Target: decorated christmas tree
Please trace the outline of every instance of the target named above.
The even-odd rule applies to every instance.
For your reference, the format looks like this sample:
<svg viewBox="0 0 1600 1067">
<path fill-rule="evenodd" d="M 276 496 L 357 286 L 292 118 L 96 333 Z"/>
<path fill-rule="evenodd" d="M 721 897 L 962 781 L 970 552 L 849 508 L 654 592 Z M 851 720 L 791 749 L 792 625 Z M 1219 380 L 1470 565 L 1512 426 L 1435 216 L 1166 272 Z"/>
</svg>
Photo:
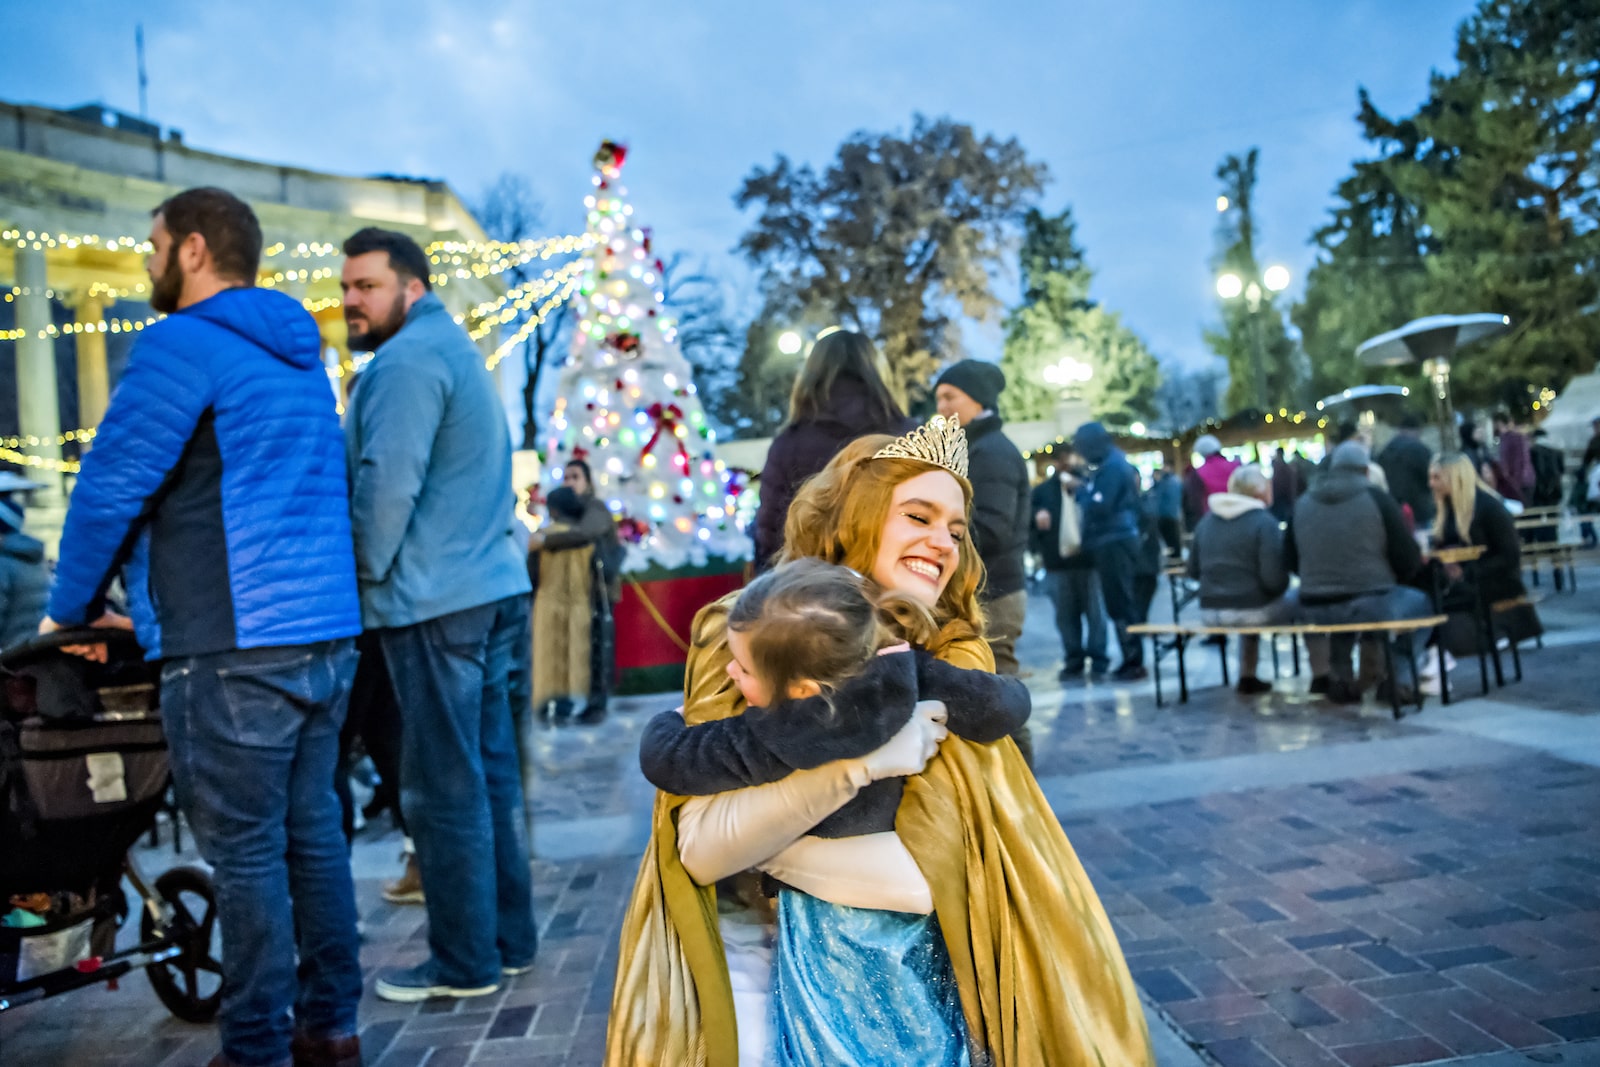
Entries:
<svg viewBox="0 0 1600 1067">
<path fill-rule="evenodd" d="M 583 458 L 593 471 L 596 495 L 611 509 L 627 552 L 623 573 L 701 567 L 716 560 L 742 560 L 750 556 L 750 543 L 734 518 L 741 487 L 715 453 L 715 433 L 707 424 L 689 366 L 676 342 L 676 324 L 663 302 L 663 261 L 653 249 L 650 230 L 637 225 L 620 178 L 627 147 L 607 140 L 595 156 L 594 190 L 586 199 L 588 233 L 594 238 L 575 300 L 577 323 L 569 358 L 562 371 L 544 453 L 546 492 L 560 481 L 565 462 Z"/>
</svg>

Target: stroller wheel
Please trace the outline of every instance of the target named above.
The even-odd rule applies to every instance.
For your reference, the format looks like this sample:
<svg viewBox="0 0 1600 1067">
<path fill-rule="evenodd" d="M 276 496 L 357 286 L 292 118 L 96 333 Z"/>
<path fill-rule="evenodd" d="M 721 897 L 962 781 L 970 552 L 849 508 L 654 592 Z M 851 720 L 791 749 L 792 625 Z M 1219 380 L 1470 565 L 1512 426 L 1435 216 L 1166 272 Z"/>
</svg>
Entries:
<svg viewBox="0 0 1600 1067">
<path fill-rule="evenodd" d="M 170 923 L 160 924 L 147 909 L 141 915 L 141 940 L 148 941 L 159 938 L 170 940 L 182 948 L 182 955 L 150 966 L 145 971 L 157 995 L 174 1017 L 193 1023 L 210 1022 L 219 1010 L 222 992 L 222 969 L 219 957 L 215 893 L 209 875 L 195 867 L 177 867 L 156 878 L 155 891 L 174 911 Z"/>
</svg>

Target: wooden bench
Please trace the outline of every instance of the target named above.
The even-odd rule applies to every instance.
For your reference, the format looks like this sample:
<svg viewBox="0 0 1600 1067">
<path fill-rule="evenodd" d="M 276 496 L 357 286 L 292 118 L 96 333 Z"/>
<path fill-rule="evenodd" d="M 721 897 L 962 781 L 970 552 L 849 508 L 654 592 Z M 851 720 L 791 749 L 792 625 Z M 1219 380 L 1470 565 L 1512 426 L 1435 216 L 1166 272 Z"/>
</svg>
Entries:
<svg viewBox="0 0 1600 1067">
<path fill-rule="evenodd" d="M 1191 638 L 1215 636 L 1252 636 L 1270 638 L 1276 635 L 1286 635 L 1294 639 L 1310 636 L 1331 636 L 1340 634 L 1393 636 L 1442 626 L 1446 621 L 1446 615 L 1432 615 L 1424 618 L 1342 624 L 1284 624 L 1265 626 L 1212 626 L 1178 623 L 1148 623 L 1129 626 L 1130 633 L 1151 637 L 1153 645 L 1166 636 L 1177 653 L 1181 704 L 1188 701 L 1188 690 L 1185 657 L 1186 644 Z M 1162 650 L 1158 645 L 1152 658 L 1157 707 L 1163 706 L 1160 664 Z M 1394 678 L 1391 642 L 1387 639 L 1383 643 L 1387 677 Z M 1398 687 L 1391 685 L 1393 714 L 1397 720 L 1403 713 L 1398 697 Z M 1419 687 L 1416 691 L 1416 707 L 1421 710 L 1423 698 Z M 1416 674 L 1415 653 L 1413 649 L 1413 678 Z M 1225 646 L 1218 654 L 1226 656 Z"/>
<path fill-rule="evenodd" d="M 1534 608 L 1539 602 L 1540 598 L 1525 596 L 1518 596 L 1495 601 L 1488 606 L 1491 618 L 1523 607 Z M 1523 672 L 1520 659 L 1519 639 L 1509 633 L 1504 635 L 1510 646 L 1514 668 L 1515 680 L 1519 682 L 1523 681 Z M 1497 679 L 1500 685 L 1504 685 L 1503 677 L 1499 677 L 1501 670 L 1498 653 L 1495 660 Z M 1496 654 L 1500 635 L 1493 627 L 1490 634 L 1496 642 Z M 1542 634 L 1534 637 L 1536 647 L 1542 648 Z"/>
<path fill-rule="evenodd" d="M 1539 563 L 1546 561 L 1550 562 L 1553 583 L 1557 592 L 1576 593 L 1575 566 L 1575 553 L 1583 544 L 1577 541 L 1536 542 L 1521 545 L 1521 565 L 1530 572 L 1533 586 L 1539 586 Z M 1563 591 L 1563 571 L 1566 581 Z"/>
</svg>

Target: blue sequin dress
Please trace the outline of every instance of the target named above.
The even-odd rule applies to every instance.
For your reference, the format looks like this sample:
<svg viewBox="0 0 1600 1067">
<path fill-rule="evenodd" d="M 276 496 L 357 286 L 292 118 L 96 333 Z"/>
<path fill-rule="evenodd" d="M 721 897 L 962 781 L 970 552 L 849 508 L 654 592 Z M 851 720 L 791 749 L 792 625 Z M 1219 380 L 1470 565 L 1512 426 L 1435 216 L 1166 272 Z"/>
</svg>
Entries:
<svg viewBox="0 0 1600 1067">
<path fill-rule="evenodd" d="M 838 906 L 797 891 L 784 888 L 779 894 L 779 919 L 772 992 L 774 1049 L 769 1061 L 781 1067 L 869 1067 L 914 1064 L 930 1067 L 970 1067 L 966 1028 L 954 975 L 936 916 Z"/>
</svg>

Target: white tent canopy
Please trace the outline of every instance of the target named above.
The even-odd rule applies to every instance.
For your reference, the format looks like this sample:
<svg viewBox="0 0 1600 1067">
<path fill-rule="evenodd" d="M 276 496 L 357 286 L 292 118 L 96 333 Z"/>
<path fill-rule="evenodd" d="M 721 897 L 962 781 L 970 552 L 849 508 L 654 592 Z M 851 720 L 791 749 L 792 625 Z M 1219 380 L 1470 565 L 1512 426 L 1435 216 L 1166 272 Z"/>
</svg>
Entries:
<svg viewBox="0 0 1600 1067">
<path fill-rule="evenodd" d="M 1551 413 L 1539 427 L 1547 432 L 1549 445 L 1571 452 L 1583 452 L 1592 434 L 1591 421 L 1600 415 L 1600 370 L 1571 380 L 1561 394 L 1550 406 Z"/>
</svg>

